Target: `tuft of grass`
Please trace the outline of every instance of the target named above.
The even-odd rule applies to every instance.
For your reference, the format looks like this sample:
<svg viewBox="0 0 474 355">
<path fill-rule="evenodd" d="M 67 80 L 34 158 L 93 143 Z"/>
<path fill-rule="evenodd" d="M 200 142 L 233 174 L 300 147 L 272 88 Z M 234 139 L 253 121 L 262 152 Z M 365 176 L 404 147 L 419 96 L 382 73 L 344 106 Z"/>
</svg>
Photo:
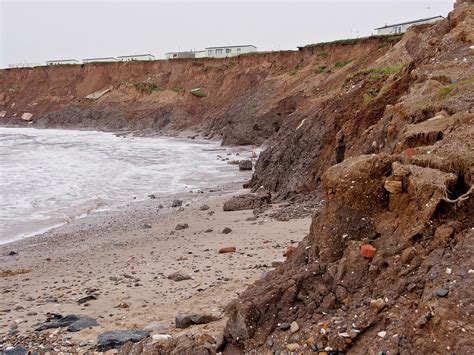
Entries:
<svg viewBox="0 0 474 355">
<path fill-rule="evenodd" d="M 147 93 L 150 94 L 153 92 L 160 91 L 161 89 L 160 87 L 155 84 L 149 83 L 139 82 L 141 83 L 135 83 L 134 86 L 137 90 L 143 93 Z"/>
<path fill-rule="evenodd" d="M 32 271 L 31 269 L 19 269 L 15 270 L 8 270 L 0 271 L 0 277 L 9 277 L 17 275 L 24 274 L 28 273 Z"/>
<path fill-rule="evenodd" d="M 340 68 L 344 67 L 352 62 L 352 60 L 347 60 L 349 61 L 337 61 L 334 66 L 336 68 Z"/>
<path fill-rule="evenodd" d="M 381 67 L 373 68 L 368 68 L 358 72 L 349 78 L 351 78 L 361 75 L 367 75 L 370 81 L 377 81 L 386 76 L 399 73 L 404 67 L 401 63 L 400 65 L 394 66 Z"/>
<path fill-rule="evenodd" d="M 190 93 L 195 96 L 199 98 L 203 98 L 207 97 L 207 95 L 201 88 L 198 88 L 190 90 Z"/>
<path fill-rule="evenodd" d="M 315 71 L 317 74 L 329 72 L 329 71 L 328 67 L 324 65 L 320 65 Z"/>
<path fill-rule="evenodd" d="M 297 65 L 288 72 L 289 75 L 292 76 L 296 75 L 300 69 L 301 69 L 305 66 L 303 65 L 299 64 Z"/>
<path fill-rule="evenodd" d="M 439 94 L 444 97 L 452 94 L 453 90 L 455 90 L 457 87 L 470 84 L 474 84 L 474 79 L 465 79 L 467 80 L 462 80 L 455 82 L 443 87 L 439 90 Z"/>
<path fill-rule="evenodd" d="M 450 86 L 446 86 L 440 89 L 439 92 L 441 96 L 446 96 L 450 95 L 453 90 L 454 90 L 454 86 L 452 85 L 448 85 Z"/>
<path fill-rule="evenodd" d="M 176 87 L 169 89 L 174 92 L 180 93 L 184 91 L 184 89 L 179 87 Z"/>
<path fill-rule="evenodd" d="M 329 53 L 325 51 L 321 51 L 319 54 L 319 56 L 323 58 L 327 58 L 329 55 Z"/>
<path fill-rule="evenodd" d="M 381 43 L 378 45 L 378 49 L 382 49 L 386 47 L 387 43 L 383 42 L 384 43 Z"/>
</svg>

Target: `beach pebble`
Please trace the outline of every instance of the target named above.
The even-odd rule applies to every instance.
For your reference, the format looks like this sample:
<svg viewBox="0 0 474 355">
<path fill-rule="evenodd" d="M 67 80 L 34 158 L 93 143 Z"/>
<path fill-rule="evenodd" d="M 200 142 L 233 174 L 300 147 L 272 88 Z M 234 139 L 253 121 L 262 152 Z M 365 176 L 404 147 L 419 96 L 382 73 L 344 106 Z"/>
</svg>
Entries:
<svg viewBox="0 0 474 355">
<path fill-rule="evenodd" d="M 205 210 L 209 210 L 210 207 L 206 204 L 204 204 L 200 206 L 199 209 L 203 211 Z"/>
<path fill-rule="evenodd" d="M 221 254 L 224 253 L 231 253 L 236 252 L 236 247 L 226 247 L 219 249 L 219 253 Z"/>
<path fill-rule="evenodd" d="M 278 327 L 280 328 L 278 329 L 285 331 L 289 329 L 290 329 L 291 325 L 288 323 L 281 323 Z"/>
<path fill-rule="evenodd" d="M 182 206 L 183 202 L 184 201 L 176 199 L 172 201 L 171 207 L 178 207 Z"/>
<path fill-rule="evenodd" d="M 290 331 L 293 333 L 297 332 L 300 329 L 299 326 L 296 321 L 293 321 L 290 325 Z"/>
<path fill-rule="evenodd" d="M 174 281 L 178 282 L 180 281 L 192 279 L 192 277 L 188 274 L 182 271 L 178 271 L 168 275 L 168 277 L 167 278 Z"/>
<path fill-rule="evenodd" d="M 447 297 L 449 293 L 449 290 L 445 288 L 440 288 L 435 291 L 435 294 L 439 297 Z"/>
<path fill-rule="evenodd" d="M 228 227 L 225 227 L 222 231 L 223 234 L 228 234 L 232 232 L 232 229 Z"/>
<path fill-rule="evenodd" d="M 175 228 L 175 230 L 182 230 L 190 228 L 188 227 L 190 226 L 186 223 L 182 223 L 178 224 Z"/>
<path fill-rule="evenodd" d="M 178 328 L 182 329 L 187 328 L 192 325 L 203 324 L 204 324 L 218 320 L 219 318 L 211 315 L 205 314 L 200 315 L 198 314 L 194 314 L 190 315 L 180 315 L 176 316 L 175 320 L 175 324 L 176 328 Z"/>
</svg>

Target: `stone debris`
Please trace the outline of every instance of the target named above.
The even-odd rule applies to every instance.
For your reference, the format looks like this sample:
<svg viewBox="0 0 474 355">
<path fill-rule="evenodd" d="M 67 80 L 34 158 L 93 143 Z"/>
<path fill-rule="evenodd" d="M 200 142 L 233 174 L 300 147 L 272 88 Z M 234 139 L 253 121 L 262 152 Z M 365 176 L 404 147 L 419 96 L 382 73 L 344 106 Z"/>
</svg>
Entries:
<svg viewBox="0 0 474 355">
<path fill-rule="evenodd" d="M 219 254 L 227 253 L 231 253 L 236 252 L 236 247 L 225 247 L 220 249 L 219 250 Z"/>
<path fill-rule="evenodd" d="M 182 223 L 178 224 L 175 228 L 175 230 L 182 230 L 190 228 L 188 227 L 190 226 L 186 223 Z"/>
<path fill-rule="evenodd" d="M 193 279 L 192 278 L 189 274 L 182 271 L 178 271 L 168 275 L 168 277 L 166 278 L 177 282 L 187 280 Z"/>
<path fill-rule="evenodd" d="M 194 314 L 190 315 L 180 315 L 176 316 L 175 320 L 175 324 L 176 328 L 180 328 L 182 329 L 190 327 L 192 325 L 204 324 L 218 320 L 219 320 L 219 318 L 212 315 L 206 314 Z"/>
<path fill-rule="evenodd" d="M 117 348 L 130 341 L 136 343 L 149 336 L 149 332 L 142 330 L 138 330 L 135 329 L 131 330 L 123 330 L 109 331 L 99 334 L 97 338 L 96 345 L 98 351 L 104 352 L 108 350 Z"/>
<path fill-rule="evenodd" d="M 76 332 L 81 330 L 99 325 L 97 321 L 93 318 L 87 316 L 75 315 L 71 314 L 64 317 L 58 314 L 52 314 L 46 322 L 34 329 L 37 331 L 41 331 L 45 330 L 58 328 L 67 327 L 67 331 Z"/>
<path fill-rule="evenodd" d="M 244 171 L 252 170 L 253 166 L 252 161 L 250 160 L 240 160 L 238 166 L 239 164 L 239 170 Z"/>
</svg>

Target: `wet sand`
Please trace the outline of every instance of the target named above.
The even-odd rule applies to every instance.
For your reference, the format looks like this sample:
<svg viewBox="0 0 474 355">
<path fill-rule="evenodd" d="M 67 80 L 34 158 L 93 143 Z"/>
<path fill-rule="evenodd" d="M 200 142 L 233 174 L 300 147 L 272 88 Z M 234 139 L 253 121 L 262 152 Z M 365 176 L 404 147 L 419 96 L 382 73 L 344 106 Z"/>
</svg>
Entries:
<svg viewBox="0 0 474 355">
<path fill-rule="evenodd" d="M 64 330 L 46 331 L 52 350 L 78 350 L 93 349 L 97 334 L 109 330 L 141 328 L 154 322 L 160 323 L 152 333 L 178 335 L 183 332 L 188 333 L 205 331 L 218 337 L 225 322 L 223 308 L 250 284 L 270 270 L 273 261 L 283 259 L 282 255 L 287 246 L 303 239 L 308 230 L 310 218 L 292 220 L 284 222 L 274 220 L 267 215 L 271 210 L 255 219 L 252 211 L 223 212 L 221 204 L 233 194 L 243 191 L 236 184 L 222 188 L 183 196 L 183 208 L 170 208 L 172 198 L 150 200 L 130 205 L 128 209 L 92 215 L 39 236 L 0 246 L 1 271 L 27 269 L 31 272 L 0 278 L 0 333 L 4 349 L 20 338 L 33 339 L 38 335 L 33 330 L 36 325 L 45 321 L 47 312 L 92 316 L 101 325 L 75 333 Z M 182 330 L 174 328 L 174 317 L 179 314 L 209 313 L 223 318 L 219 321 Z M 168 274 L 182 270 L 193 278 L 178 282 L 167 279 Z M 79 305 L 76 300 L 92 293 L 98 298 Z M 218 249 L 229 246 L 237 247 L 235 253 L 219 254 Z M 188 223 L 189 229 L 175 230 L 178 223 Z M 228 235 L 221 232 L 225 227 L 233 229 Z M 200 210 L 202 204 L 207 204 L 210 209 Z M 12 250 L 18 254 L 8 255 Z"/>
</svg>

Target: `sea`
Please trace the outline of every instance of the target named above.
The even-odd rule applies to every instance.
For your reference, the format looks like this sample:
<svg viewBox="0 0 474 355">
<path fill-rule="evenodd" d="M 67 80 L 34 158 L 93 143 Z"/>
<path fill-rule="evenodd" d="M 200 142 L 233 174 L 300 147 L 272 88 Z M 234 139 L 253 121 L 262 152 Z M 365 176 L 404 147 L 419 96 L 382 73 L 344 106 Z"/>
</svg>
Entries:
<svg viewBox="0 0 474 355">
<path fill-rule="evenodd" d="M 137 201 L 143 201 L 153 194 L 156 198 L 191 191 L 203 189 L 233 181 L 239 173 L 235 165 L 228 164 L 225 157 L 231 154 L 217 142 L 185 139 L 121 136 L 105 132 L 52 129 L 16 128 L 0 128 L 0 244 L 36 235 L 52 228 L 100 211 Z"/>
</svg>

